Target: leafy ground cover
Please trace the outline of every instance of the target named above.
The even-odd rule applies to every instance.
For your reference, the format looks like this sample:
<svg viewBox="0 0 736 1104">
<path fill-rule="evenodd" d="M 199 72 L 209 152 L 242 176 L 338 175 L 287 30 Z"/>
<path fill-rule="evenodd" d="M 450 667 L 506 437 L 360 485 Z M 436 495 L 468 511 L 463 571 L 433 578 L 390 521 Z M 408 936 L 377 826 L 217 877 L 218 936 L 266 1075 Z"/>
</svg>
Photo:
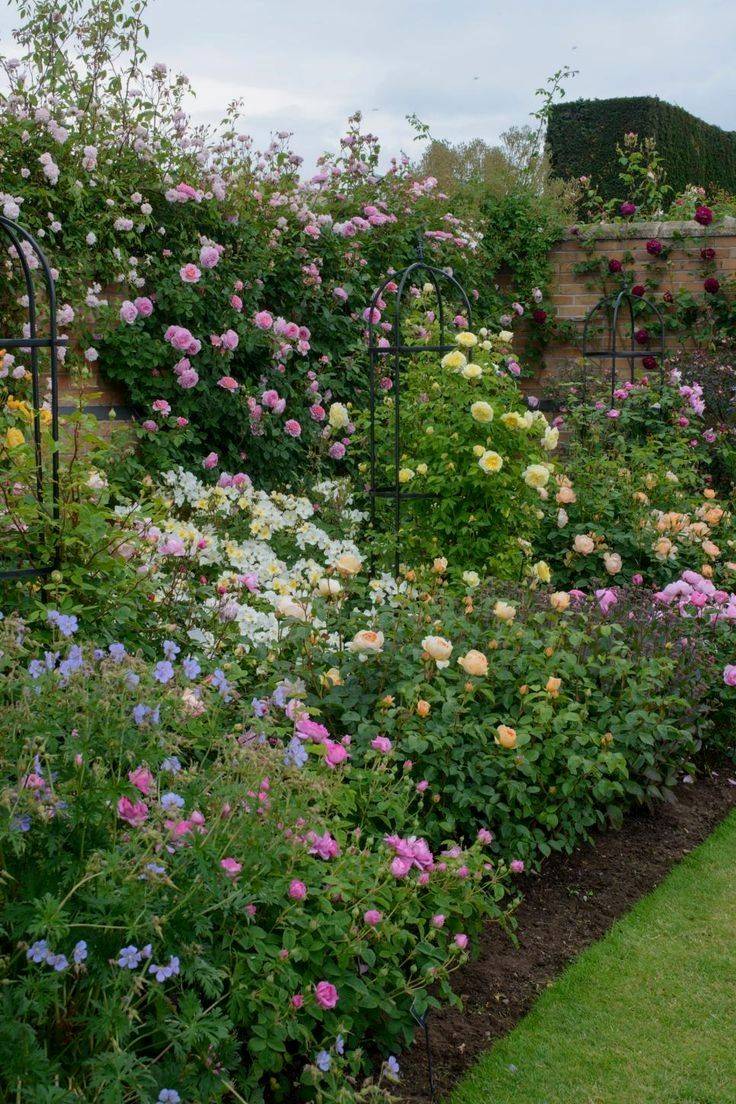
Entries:
<svg viewBox="0 0 736 1104">
<path fill-rule="evenodd" d="M 732 1100 L 736 1061 L 730 1041 L 736 1017 L 731 980 L 736 960 L 732 936 L 736 913 L 736 815 L 731 814 L 727 821 L 600 942 L 591 948 L 543 995 L 529 1016 L 482 1060 L 452 1096 L 452 1104 L 506 1104 L 661 1104 L 726 1104 Z"/>
</svg>

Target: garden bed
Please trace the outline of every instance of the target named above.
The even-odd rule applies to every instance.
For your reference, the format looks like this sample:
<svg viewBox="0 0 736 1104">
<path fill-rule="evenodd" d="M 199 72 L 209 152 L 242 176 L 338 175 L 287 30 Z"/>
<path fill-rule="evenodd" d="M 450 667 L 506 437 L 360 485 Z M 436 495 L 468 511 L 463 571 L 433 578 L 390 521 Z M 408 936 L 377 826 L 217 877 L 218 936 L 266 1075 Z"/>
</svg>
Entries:
<svg viewBox="0 0 736 1104">
<path fill-rule="evenodd" d="M 529 878 L 523 902 L 517 912 L 519 947 L 515 947 L 498 926 L 489 928 L 480 942 L 479 957 L 465 966 L 455 977 L 454 989 L 463 998 L 464 1009 L 447 1008 L 429 1019 L 429 1033 L 437 1101 L 443 1097 L 494 1039 L 509 1032 L 527 1012 L 541 991 L 586 947 L 597 940 L 642 897 L 652 890 L 681 858 L 704 840 L 736 804 L 736 789 L 726 767 L 679 788 L 677 803 L 630 815 L 622 830 L 601 833 L 593 846 L 580 846 L 571 856 L 555 857 L 546 864 L 542 877 Z M 402 1099 L 413 1104 L 432 1101 L 428 1085 L 426 1048 L 423 1036 L 418 1036 L 414 1046 L 402 1059 Z"/>
</svg>

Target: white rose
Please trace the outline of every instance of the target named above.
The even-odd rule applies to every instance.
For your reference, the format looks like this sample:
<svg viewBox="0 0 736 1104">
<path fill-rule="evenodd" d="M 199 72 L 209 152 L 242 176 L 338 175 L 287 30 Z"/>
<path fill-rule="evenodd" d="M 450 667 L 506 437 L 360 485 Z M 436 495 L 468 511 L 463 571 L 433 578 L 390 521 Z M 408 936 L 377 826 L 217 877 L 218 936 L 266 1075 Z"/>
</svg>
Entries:
<svg viewBox="0 0 736 1104">
<path fill-rule="evenodd" d="M 446 639 L 438 636 L 427 636 L 421 642 L 421 646 L 430 658 L 434 660 L 438 668 L 444 668 L 448 666 L 451 654 L 454 646 Z"/>
</svg>

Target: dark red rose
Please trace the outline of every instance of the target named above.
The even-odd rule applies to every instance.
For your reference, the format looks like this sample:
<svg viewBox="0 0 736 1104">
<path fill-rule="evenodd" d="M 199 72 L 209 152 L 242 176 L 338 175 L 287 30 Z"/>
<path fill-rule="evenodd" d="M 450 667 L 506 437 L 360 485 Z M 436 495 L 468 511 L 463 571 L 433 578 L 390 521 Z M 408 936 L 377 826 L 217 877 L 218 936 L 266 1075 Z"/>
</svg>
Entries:
<svg viewBox="0 0 736 1104">
<path fill-rule="evenodd" d="M 712 247 L 704 247 L 700 252 L 701 259 L 704 261 L 711 261 L 715 259 L 716 255 L 716 250 Z"/>
<path fill-rule="evenodd" d="M 670 290 L 666 290 L 663 294 L 663 301 L 669 304 L 674 303 L 674 296 Z"/>
<path fill-rule="evenodd" d="M 647 345 L 649 342 L 650 336 L 646 328 L 642 328 L 635 331 L 634 336 L 636 342 L 641 345 Z"/>
<path fill-rule="evenodd" d="M 643 368 L 647 371 L 654 371 L 657 367 L 657 362 L 656 358 L 652 355 L 647 355 L 642 358 L 642 364 Z"/>
<path fill-rule="evenodd" d="M 620 206 L 619 210 L 621 215 L 625 217 L 631 216 L 636 213 L 637 207 L 633 202 L 629 201 L 624 201 Z"/>
<path fill-rule="evenodd" d="M 618 273 L 622 271 L 622 262 L 619 260 L 614 258 L 609 260 L 608 265 L 608 269 L 611 274 Z"/>
<path fill-rule="evenodd" d="M 643 297 L 646 291 L 645 286 L 640 284 L 632 285 L 631 292 L 635 297 Z"/>
<path fill-rule="evenodd" d="M 541 325 L 546 321 L 547 317 L 547 312 L 543 310 L 538 308 L 533 311 L 532 317 L 535 322 Z"/>
<path fill-rule="evenodd" d="M 718 292 L 720 287 L 718 279 L 712 276 L 705 278 L 703 286 L 707 293 L 714 294 Z"/>
<path fill-rule="evenodd" d="M 706 205 L 699 205 L 696 209 L 693 219 L 701 225 L 706 226 L 711 224 L 713 220 L 713 210 Z"/>
<path fill-rule="evenodd" d="M 646 242 L 646 249 L 647 253 L 653 256 L 657 256 L 661 254 L 663 247 L 661 242 L 655 238 Z"/>
</svg>

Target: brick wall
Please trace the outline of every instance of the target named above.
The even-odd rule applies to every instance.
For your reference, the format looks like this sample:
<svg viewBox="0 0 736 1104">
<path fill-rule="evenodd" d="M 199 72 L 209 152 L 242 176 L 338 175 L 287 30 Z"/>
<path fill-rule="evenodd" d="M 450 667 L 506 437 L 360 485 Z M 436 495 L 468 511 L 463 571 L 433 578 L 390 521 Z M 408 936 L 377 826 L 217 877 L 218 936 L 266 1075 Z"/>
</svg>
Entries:
<svg viewBox="0 0 736 1104">
<path fill-rule="evenodd" d="M 637 281 L 644 283 L 648 272 L 659 282 L 659 289 L 655 301 L 666 288 L 675 293 L 680 289 L 691 290 L 700 300 L 703 295 L 703 264 L 699 249 L 709 245 L 716 250 L 715 273 L 721 281 L 736 274 L 736 219 L 728 218 L 716 227 L 701 227 L 693 222 L 652 222 L 629 224 L 604 224 L 584 228 L 578 233 L 571 231 L 551 250 L 552 273 L 551 302 L 559 318 L 574 323 L 577 336 L 571 344 L 551 343 L 545 350 L 544 365 L 531 386 L 543 393 L 545 381 L 553 377 L 560 367 L 579 357 L 583 319 L 602 294 L 600 277 L 574 273 L 575 266 L 589 258 L 582 239 L 592 237 L 596 242 L 596 255 L 620 260 L 630 252 L 635 261 L 626 268 L 635 272 Z M 656 239 L 669 247 L 669 256 L 660 263 L 646 253 L 646 241 Z M 666 337 L 668 349 L 681 345 L 681 338 L 671 334 Z"/>
</svg>

